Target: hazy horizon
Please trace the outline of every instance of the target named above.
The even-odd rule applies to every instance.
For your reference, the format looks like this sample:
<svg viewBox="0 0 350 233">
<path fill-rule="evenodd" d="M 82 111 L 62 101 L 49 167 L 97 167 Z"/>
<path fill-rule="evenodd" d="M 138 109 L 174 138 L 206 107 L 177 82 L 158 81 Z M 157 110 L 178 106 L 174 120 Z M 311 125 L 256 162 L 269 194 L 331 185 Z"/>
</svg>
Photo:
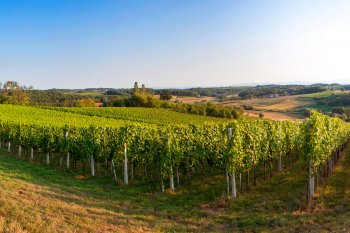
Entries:
<svg viewBox="0 0 350 233">
<path fill-rule="evenodd" d="M 0 1 L 0 81 L 15 80 L 26 86 L 32 85 L 37 89 L 76 89 L 106 87 L 115 88 L 130 88 L 135 80 L 154 88 L 179 88 L 232 86 L 274 84 L 349 83 L 350 69 L 347 63 L 350 56 L 350 32 L 348 28 L 350 21 L 350 1 L 341 0 L 337 1 L 279 1 L 185 0 L 113 1 L 109 0 L 61 1 L 28 0 Z"/>
<path fill-rule="evenodd" d="M 335 83 L 331 82 L 325 83 L 310 83 L 300 82 L 296 82 L 294 83 L 249 83 L 238 85 L 230 85 L 202 86 L 186 86 L 174 87 L 170 86 L 166 87 L 156 86 L 149 86 L 148 87 L 146 83 L 146 88 L 155 89 L 182 89 L 203 88 L 217 88 L 236 87 L 250 87 L 276 85 L 282 85 L 280 86 L 287 85 L 304 85 L 309 86 L 307 85 L 328 84 L 335 84 L 346 85 L 350 85 L 350 83 Z M 74 88 L 47 88 L 39 89 L 34 87 L 34 89 L 39 90 L 63 89 L 69 90 L 90 89 L 132 89 L 134 84 L 135 83 L 131 83 L 133 84 L 127 87 L 121 87 L 115 86 L 111 87 L 107 86 L 86 87 Z M 139 87 L 140 85 L 145 83 L 139 83 L 138 81 Z"/>
</svg>

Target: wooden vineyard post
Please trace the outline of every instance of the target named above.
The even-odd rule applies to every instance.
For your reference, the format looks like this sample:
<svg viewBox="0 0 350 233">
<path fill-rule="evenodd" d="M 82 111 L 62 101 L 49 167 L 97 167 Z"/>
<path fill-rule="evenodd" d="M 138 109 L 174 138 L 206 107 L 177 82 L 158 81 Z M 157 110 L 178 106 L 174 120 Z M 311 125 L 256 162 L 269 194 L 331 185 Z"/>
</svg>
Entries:
<svg viewBox="0 0 350 233">
<path fill-rule="evenodd" d="M 50 154 L 51 153 L 47 152 L 46 157 L 46 164 L 49 164 L 50 162 Z"/>
<path fill-rule="evenodd" d="M 19 157 L 21 157 L 22 151 L 22 147 L 23 146 L 19 145 L 18 154 Z"/>
<path fill-rule="evenodd" d="M 312 160 L 309 160 L 308 165 L 308 194 L 307 196 L 308 204 L 310 204 L 313 196 L 314 194 L 314 178 L 312 168 Z"/>
<path fill-rule="evenodd" d="M 128 184 L 128 164 L 127 149 L 127 145 L 125 142 L 124 147 L 124 182 L 127 186 Z"/>
<path fill-rule="evenodd" d="M 229 176 L 228 171 L 226 166 L 225 173 L 226 186 L 226 190 L 228 197 L 230 194 L 230 189 L 229 180 Z"/>
<path fill-rule="evenodd" d="M 231 192 L 232 198 L 236 199 L 237 197 L 236 186 L 235 173 L 233 173 L 231 177 L 231 183 L 232 181 L 231 185 L 232 189 Z"/>
<path fill-rule="evenodd" d="M 177 188 L 180 188 L 180 182 L 179 171 L 177 167 L 176 169 L 177 183 Z"/>
<path fill-rule="evenodd" d="M 170 167 L 170 176 L 169 180 L 170 184 L 170 189 L 173 191 L 175 191 L 174 178 L 173 172 L 173 168 L 171 164 Z M 167 153 L 169 153 L 170 158 L 171 156 L 171 152 L 169 148 L 169 135 L 170 134 L 166 133 L 165 138 L 166 139 Z M 171 161 L 171 158 L 170 159 Z"/>
<path fill-rule="evenodd" d="M 114 161 L 112 158 L 111 162 L 112 162 L 111 166 L 113 171 L 114 179 L 115 183 L 117 183 L 117 177 L 115 167 Z"/>
<path fill-rule="evenodd" d="M 278 159 L 278 172 L 281 172 L 282 170 L 282 159 L 281 154 Z"/>
<path fill-rule="evenodd" d="M 66 162 L 66 166 L 68 170 L 70 167 L 70 152 L 67 152 Z"/>
<path fill-rule="evenodd" d="M 160 168 L 160 179 L 161 191 L 163 195 L 165 191 L 165 188 L 163 178 L 163 174 Z"/>
<path fill-rule="evenodd" d="M 94 177 L 95 175 L 95 168 L 94 157 L 92 154 L 90 157 L 91 174 L 91 176 Z"/>
<path fill-rule="evenodd" d="M 243 193 L 243 189 L 242 178 L 242 173 L 239 173 L 240 189 L 240 193 L 242 194 Z"/>
<path fill-rule="evenodd" d="M 174 178 L 173 173 L 173 169 L 171 165 L 170 170 L 170 174 L 171 172 L 170 179 L 170 189 L 173 191 L 175 191 Z"/>
<path fill-rule="evenodd" d="M 8 145 L 8 152 L 11 152 L 11 142 L 9 140 Z"/>
<path fill-rule="evenodd" d="M 30 160 L 33 160 L 34 158 L 34 150 L 35 149 L 31 148 L 30 156 Z"/>
<path fill-rule="evenodd" d="M 70 153 L 68 150 L 66 157 L 66 168 L 69 169 L 70 167 Z M 68 143 L 68 131 L 66 131 L 65 136 L 66 143 Z"/>
<path fill-rule="evenodd" d="M 235 199 L 237 198 L 236 183 L 235 176 L 235 172 L 233 172 L 231 176 L 231 197 Z M 232 139 L 232 128 L 228 128 L 228 140 L 231 141 Z"/>
</svg>

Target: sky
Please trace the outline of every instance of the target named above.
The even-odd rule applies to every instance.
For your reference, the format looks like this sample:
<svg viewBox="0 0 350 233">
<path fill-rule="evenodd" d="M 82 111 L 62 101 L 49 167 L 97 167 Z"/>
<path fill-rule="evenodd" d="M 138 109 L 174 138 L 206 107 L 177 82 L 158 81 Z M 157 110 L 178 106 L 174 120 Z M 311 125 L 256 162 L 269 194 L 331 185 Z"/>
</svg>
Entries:
<svg viewBox="0 0 350 233">
<path fill-rule="evenodd" d="M 32 85 L 37 89 L 60 88 L 86 88 L 99 87 L 122 88 L 132 87 L 134 82 L 144 83 L 147 87 L 164 88 L 206 87 L 211 86 L 231 86 L 251 84 L 324 83 L 350 83 L 350 0 L 239 0 L 94 0 L 0 0 L 0 81 L 15 80 L 26 86 Z"/>
</svg>

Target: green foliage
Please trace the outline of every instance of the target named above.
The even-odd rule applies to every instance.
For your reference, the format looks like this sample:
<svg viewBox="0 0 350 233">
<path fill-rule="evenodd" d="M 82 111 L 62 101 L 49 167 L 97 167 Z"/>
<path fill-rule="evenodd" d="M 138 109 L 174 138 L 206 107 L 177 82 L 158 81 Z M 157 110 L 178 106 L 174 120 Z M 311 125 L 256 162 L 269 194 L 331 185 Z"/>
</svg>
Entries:
<svg viewBox="0 0 350 233">
<path fill-rule="evenodd" d="M 79 114 L 90 116 L 96 116 L 121 120 L 133 121 L 160 125 L 169 124 L 185 124 L 187 125 L 191 123 L 218 122 L 227 122 L 228 120 L 217 118 L 205 116 L 197 116 L 189 114 L 175 112 L 173 111 L 162 109 L 143 108 L 137 107 L 105 107 L 103 108 L 53 108 L 54 110 Z"/>
<path fill-rule="evenodd" d="M 227 168 L 230 173 L 248 171 L 261 163 L 288 156 L 293 152 L 300 151 L 304 162 L 312 159 L 315 167 L 324 163 L 337 148 L 346 142 L 350 135 L 350 128 L 348 124 L 337 118 L 332 118 L 315 112 L 303 123 L 287 121 L 249 120 L 244 119 L 227 122 L 206 122 L 200 121 L 184 124 L 174 124 L 177 116 L 172 115 L 162 123 L 156 123 L 157 119 L 144 113 L 139 109 L 122 120 L 101 117 L 109 114 L 113 116 L 115 109 L 105 109 L 101 112 L 96 108 L 77 108 L 72 110 L 83 114 L 20 106 L 2 105 L 0 109 L 0 139 L 28 147 L 40 149 L 45 152 L 51 152 L 65 153 L 69 151 L 76 160 L 85 159 L 92 155 L 99 160 L 107 158 L 122 162 L 123 158 L 122 152 L 126 144 L 130 160 L 142 166 L 152 166 L 158 168 L 162 176 L 170 176 L 175 168 L 188 171 L 206 166 L 223 170 Z M 138 113 L 142 114 L 149 123 L 137 122 Z M 119 112 L 120 115 L 127 115 L 129 110 L 124 108 L 124 112 Z M 228 129 L 232 129 L 232 138 L 228 137 Z"/>
<path fill-rule="evenodd" d="M 96 105 L 95 101 L 89 99 L 86 99 L 82 100 L 76 102 L 77 107 L 96 107 Z"/>
<path fill-rule="evenodd" d="M 314 168 L 316 168 L 321 165 L 325 163 L 335 151 L 349 139 L 350 135 L 350 128 L 348 124 L 338 118 L 332 118 L 321 114 L 317 112 L 313 111 L 310 116 L 305 122 L 302 126 L 303 143 L 302 150 L 302 157 L 305 161 L 312 160 Z"/>
<path fill-rule="evenodd" d="M 20 105 L 27 105 L 29 104 L 29 100 L 28 91 L 32 89 L 32 87 L 28 88 L 24 86 L 20 86 L 16 81 L 8 81 L 2 86 L 0 96 L 0 103 L 4 103 Z"/>
<path fill-rule="evenodd" d="M 110 106 L 119 107 L 134 107 L 157 108 L 161 108 L 170 109 L 178 112 L 187 113 L 198 115 L 210 116 L 231 119 L 238 119 L 241 115 L 241 111 L 233 107 L 225 106 L 219 106 L 215 104 L 211 103 L 186 104 L 184 103 L 172 103 L 163 99 L 171 98 L 171 96 L 165 96 L 161 95 L 161 99 L 156 98 L 151 95 L 144 92 L 140 93 L 136 87 L 134 93 L 129 97 L 114 97 L 108 101 L 104 101 L 104 106 L 106 107 Z"/>
<path fill-rule="evenodd" d="M 134 94 L 139 94 L 140 93 L 139 89 L 138 82 L 135 82 L 134 85 Z"/>
<path fill-rule="evenodd" d="M 317 100 L 318 104 L 326 105 L 336 107 L 346 106 L 350 106 L 350 94 L 341 92 L 342 93 L 334 93 L 327 96 L 321 96 L 323 97 L 314 98 Z"/>
<path fill-rule="evenodd" d="M 170 91 L 163 91 L 165 92 L 161 92 L 160 95 L 160 99 L 163 100 L 171 100 L 172 99 L 172 95 L 171 95 Z"/>
</svg>

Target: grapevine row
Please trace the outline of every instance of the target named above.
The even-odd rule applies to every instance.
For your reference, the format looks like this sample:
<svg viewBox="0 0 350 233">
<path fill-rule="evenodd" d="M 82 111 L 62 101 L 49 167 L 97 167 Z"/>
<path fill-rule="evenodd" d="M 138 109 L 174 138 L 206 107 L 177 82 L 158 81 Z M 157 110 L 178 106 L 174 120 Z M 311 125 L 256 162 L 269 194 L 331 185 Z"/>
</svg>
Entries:
<svg viewBox="0 0 350 233">
<path fill-rule="evenodd" d="M 90 159 L 91 165 L 91 175 L 95 176 L 95 161 L 111 161 L 113 165 L 124 164 L 124 182 L 128 184 L 128 165 L 144 167 L 147 176 L 147 168 L 153 167 L 159 176 L 160 186 L 164 190 L 164 178 L 169 179 L 169 187 L 175 190 L 174 175 L 179 183 L 179 172 L 188 174 L 195 169 L 213 168 L 225 172 L 227 191 L 234 199 L 236 195 L 236 175 L 244 173 L 248 174 L 253 173 L 255 182 L 255 171 L 258 166 L 264 166 L 265 171 L 274 161 L 278 160 L 278 170 L 282 170 L 282 160 L 299 154 L 303 162 L 308 162 L 311 167 L 311 176 L 321 166 L 326 163 L 337 149 L 345 145 L 350 135 L 350 128 L 348 124 L 339 119 L 327 117 L 318 113 L 314 113 L 303 123 L 287 121 L 281 122 L 277 121 L 244 119 L 227 123 L 192 124 L 186 125 L 166 125 L 160 126 L 149 124 L 130 122 L 114 125 L 112 121 L 104 125 L 101 117 L 101 125 L 79 122 L 76 115 L 69 113 L 63 113 L 65 123 L 59 122 L 42 124 L 40 120 L 31 120 L 30 114 L 24 115 L 18 111 L 22 121 L 0 113 L 0 140 L 8 142 L 9 149 L 12 144 L 19 145 L 19 155 L 23 147 L 31 150 L 31 159 L 34 151 L 40 151 L 46 154 L 46 162 L 50 164 L 50 153 L 57 153 L 65 157 L 67 169 L 73 157 L 75 161 Z M 31 108 L 25 110 L 34 115 L 39 111 L 51 114 L 57 111 Z M 13 109 L 6 107 L 14 112 L 21 109 Z M 70 121 L 74 123 L 65 124 Z M 313 183 L 309 181 L 311 187 Z"/>
</svg>

